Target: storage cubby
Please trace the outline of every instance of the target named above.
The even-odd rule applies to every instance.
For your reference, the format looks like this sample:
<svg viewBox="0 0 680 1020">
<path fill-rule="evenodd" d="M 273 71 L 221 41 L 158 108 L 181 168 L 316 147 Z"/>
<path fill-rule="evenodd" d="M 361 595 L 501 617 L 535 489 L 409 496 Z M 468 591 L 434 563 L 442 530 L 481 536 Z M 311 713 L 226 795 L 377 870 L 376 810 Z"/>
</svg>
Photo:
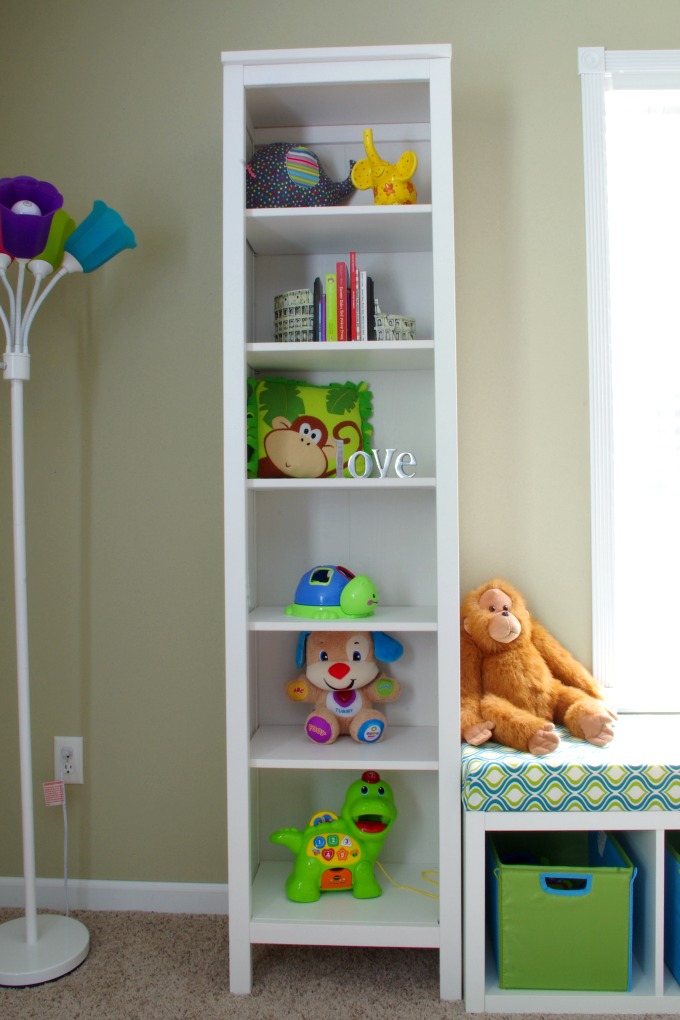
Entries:
<svg viewBox="0 0 680 1020">
<path fill-rule="evenodd" d="M 542 812 L 485 812 L 465 811 L 464 816 L 464 865 L 466 876 L 466 900 L 464 934 L 465 974 L 465 1004 L 468 1012 L 511 1013 L 526 1015 L 537 1013 L 609 1014 L 680 1013 L 680 987 L 665 963 L 664 930 L 666 911 L 668 907 L 665 872 L 665 848 L 667 832 L 676 830 L 680 823 L 679 812 L 660 810 L 640 811 L 610 810 L 606 811 Z M 482 863 L 487 860 L 485 846 L 487 834 L 512 834 L 515 846 L 519 833 L 548 834 L 552 840 L 568 839 L 574 832 L 612 832 L 634 867 L 632 925 L 632 971 L 630 989 L 626 991 L 542 989 L 513 989 L 500 987 L 491 930 L 486 915 L 487 884 Z M 607 939 L 607 913 L 598 922 L 602 941 Z"/>
<path fill-rule="evenodd" d="M 375 296 L 379 302 L 381 311 L 392 314 L 408 314 L 416 318 L 418 340 L 433 339 L 432 274 L 432 252 L 376 252 L 371 249 L 357 254 L 361 265 L 375 280 Z M 350 248 L 329 254 L 309 255 L 264 256 L 257 259 L 255 270 L 257 293 L 263 295 L 254 309 L 254 343 L 274 340 L 274 298 L 278 293 L 298 289 L 302 280 L 305 286 L 311 286 L 316 276 L 322 278 L 328 272 L 334 272 L 337 261 L 346 260 Z M 404 231 L 409 231 L 412 222 L 408 214 L 402 220 Z M 414 278 L 420 283 L 415 289 L 410 285 Z M 396 207 L 397 217 L 405 211 Z M 401 247 L 406 239 L 397 240 Z M 404 304 L 408 294 L 408 307 Z"/>
<path fill-rule="evenodd" d="M 291 602 L 301 575 L 316 564 L 328 563 L 344 565 L 356 573 L 365 573 L 375 580 L 379 591 L 381 605 L 435 606 L 436 552 L 435 511 L 431 488 L 410 487 L 408 479 L 401 481 L 400 486 L 385 487 L 384 482 L 367 489 L 349 482 L 334 492 L 335 479 L 320 492 L 290 491 L 283 497 L 271 490 L 257 493 L 255 513 L 256 525 L 262 537 L 258 553 L 256 583 L 259 604 L 284 606 Z M 417 534 L 408 535 L 417 520 Z M 412 568 L 417 557 L 418 571 Z"/>
<path fill-rule="evenodd" d="M 224 401 L 227 733 L 231 990 L 243 994 L 251 990 L 251 945 L 256 942 L 424 947 L 440 952 L 441 998 L 461 998 L 459 756 L 456 740 L 458 705 L 458 612 L 454 289 L 450 47 L 441 45 L 224 53 Z M 246 380 L 284 378 L 316 385 L 368 382 L 373 404 L 371 449 L 412 454 L 417 463 L 405 479 L 395 473 L 306 479 L 246 477 Z M 295 647 L 301 630 L 387 631 L 404 645 L 404 656 L 384 668 L 403 685 L 400 698 L 385 706 L 387 733 L 379 743 L 361 744 L 344 735 L 331 745 L 316 745 L 305 736 L 304 722 L 310 706 L 289 701 L 285 684 L 296 676 Z M 358 901 L 349 890 L 324 893 L 317 904 L 289 903 L 284 890 L 293 855 L 268 841 L 277 827 L 304 827 L 318 809 L 340 810 L 347 786 L 366 769 L 378 771 L 393 787 L 399 815 L 380 858 L 396 885 L 379 872 L 382 896 Z M 372 191 L 355 191 L 342 206 L 245 210 L 245 166 L 258 146 L 278 141 L 300 142 L 315 150 L 331 179 L 345 179 L 350 161 L 364 158 L 363 129 L 371 127 L 380 156 L 395 160 L 408 148 L 418 153 L 416 206 L 375 206 Z M 352 253 L 372 277 L 382 312 L 416 317 L 416 340 L 406 342 L 274 343 L 274 295 L 309 287 Z M 336 564 L 373 577 L 381 597 L 374 615 L 350 621 L 317 621 L 285 615 L 301 576 L 317 564 Z M 438 887 L 422 878 L 433 869 L 438 872 Z"/>
<path fill-rule="evenodd" d="M 436 639 L 433 634 L 391 630 L 389 633 L 403 644 L 404 654 L 395 663 L 385 664 L 385 673 L 401 682 L 401 693 L 399 698 L 385 707 L 390 733 L 394 727 L 434 727 L 437 723 L 437 671 Z M 258 727 L 280 725 L 297 727 L 301 730 L 310 706 L 297 704 L 282 696 L 287 683 L 296 676 L 295 657 L 297 634 L 280 632 L 257 635 L 257 676 L 253 685 L 257 698 L 256 718 Z M 321 765 L 329 749 L 318 748 L 317 753 Z M 433 748 L 432 762 L 436 761 L 436 748 Z"/>
</svg>

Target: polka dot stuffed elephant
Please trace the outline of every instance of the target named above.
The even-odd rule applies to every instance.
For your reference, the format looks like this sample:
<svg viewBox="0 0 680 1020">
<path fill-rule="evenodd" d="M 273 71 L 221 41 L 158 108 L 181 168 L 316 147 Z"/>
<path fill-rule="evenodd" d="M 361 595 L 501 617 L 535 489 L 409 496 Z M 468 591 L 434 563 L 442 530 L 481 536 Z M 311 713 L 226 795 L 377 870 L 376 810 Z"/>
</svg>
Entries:
<svg viewBox="0 0 680 1020">
<path fill-rule="evenodd" d="M 288 143 L 273 143 L 257 149 L 246 167 L 246 208 L 334 206 L 339 204 L 351 194 L 354 189 L 350 174 L 344 181 L 336 182 L 328 177 L 315 153 L 305 145 Z M 355 162 L 350 160 L 350 170 Z"/>
</svg>

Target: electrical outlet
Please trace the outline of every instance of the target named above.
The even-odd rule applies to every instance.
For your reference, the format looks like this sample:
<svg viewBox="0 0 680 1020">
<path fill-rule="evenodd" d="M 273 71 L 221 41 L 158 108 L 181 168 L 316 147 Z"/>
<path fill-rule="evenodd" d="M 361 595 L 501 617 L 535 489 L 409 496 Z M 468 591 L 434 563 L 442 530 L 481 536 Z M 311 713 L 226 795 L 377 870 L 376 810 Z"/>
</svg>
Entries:
<svg viewBox="0 0 680 1020">
<path fill-rule="evenodd" d="M 54 761 L 55 779 L 63 779 L 64 783 L 79 784 L 84 783 L 83 756 L 83 737 L 72 737 L 54 736 Z"/>
</svg>

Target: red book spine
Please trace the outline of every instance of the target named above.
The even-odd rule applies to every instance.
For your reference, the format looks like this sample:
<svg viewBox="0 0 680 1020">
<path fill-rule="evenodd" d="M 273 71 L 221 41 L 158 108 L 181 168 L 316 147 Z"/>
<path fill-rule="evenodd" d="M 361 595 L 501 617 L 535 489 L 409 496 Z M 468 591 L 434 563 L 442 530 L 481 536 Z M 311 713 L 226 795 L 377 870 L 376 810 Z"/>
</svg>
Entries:
<svg viewBox="0 0 680 1020">
<path fill-rule="evenodd" d="M 358 279 L 358 273 L 356 256 L 356 252 L 350 252 L 349 277 L 350 299 L 350 317 L 349 340 L 357 340 L 358 335 L 357 330 L 357 301 Z"/>
</svg>

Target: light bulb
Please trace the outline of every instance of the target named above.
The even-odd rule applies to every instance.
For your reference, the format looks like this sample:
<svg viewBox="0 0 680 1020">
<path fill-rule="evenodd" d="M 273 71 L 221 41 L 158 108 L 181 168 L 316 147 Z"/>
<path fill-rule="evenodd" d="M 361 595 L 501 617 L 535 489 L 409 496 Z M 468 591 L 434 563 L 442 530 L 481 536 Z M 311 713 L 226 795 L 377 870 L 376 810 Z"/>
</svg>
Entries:
<svg viewBox="0 0 680 1020">
<path fill-rule="evenodd" d="M 30 200 L 26 199 L 22 199 L 13 204 L 11 208 L 11 212 L 21 215 L 40 216 L 43 214 L 37 204 Z"/>
</svg>

